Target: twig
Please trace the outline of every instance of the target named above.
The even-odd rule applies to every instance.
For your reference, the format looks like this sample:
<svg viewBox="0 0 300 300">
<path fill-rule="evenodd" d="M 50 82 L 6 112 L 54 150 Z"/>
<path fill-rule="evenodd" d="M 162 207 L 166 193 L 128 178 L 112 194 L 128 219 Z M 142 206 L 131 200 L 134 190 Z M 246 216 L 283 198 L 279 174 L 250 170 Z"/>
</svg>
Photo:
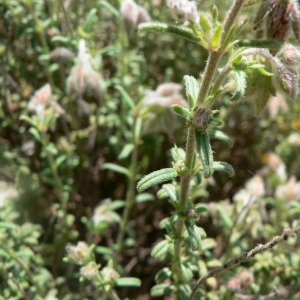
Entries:
<svg viewBox="0 0 300 300">
<path fill-rule="evenodd" d="M 202 283 L 208 279 L 208 278 L 212 277 L 221 272 L 232 267 L 248 261 L 253 258 L 257 254 L 268 250 L 272 248 L 283 241 L 287 241 L 290 236 L 294 236 L 300 233 L 300 225 L 294 229 L 284 229 L 280 236 L 276 236 L 270 241 L 265 244 L 259 244 L 253 249 L 248 252 L 246 252 L 239 256 L 223 264 L 223 266 L 217 267 L 213 269 L 199 279 L 196 284 L 192 291 L 191 296 L 190 294 L 189 300 L 192 300 L 194 297 L 196 292 Z"/>
</svg>

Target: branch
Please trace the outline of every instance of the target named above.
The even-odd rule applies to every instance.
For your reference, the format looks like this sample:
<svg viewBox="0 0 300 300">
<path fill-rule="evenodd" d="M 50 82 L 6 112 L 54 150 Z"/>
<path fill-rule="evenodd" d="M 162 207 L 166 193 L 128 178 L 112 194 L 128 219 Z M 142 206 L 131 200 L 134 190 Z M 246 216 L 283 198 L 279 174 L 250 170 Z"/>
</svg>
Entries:
<svg viewBox="0 0 300 300">
<path fill-rule="evenodd" d="M 232 267 L 240 264 L 241 263 L 247 262 L 251 259 L 257 254 L 268 250 L 272 248 L 283 241 L 287 241 L 290 236 L 295 236 L 300 233 L 300 225 L 294 229 L 284 229 L 280 236 L 276 236 L 270 241 L 265 244 L 259 244 L 253 249 L 248 252 L 246 252 L 239 256 L 227 262 L 221 266 L 213 269 L 199 279 L 196 284 L 192 291 L 191 296 L 190 294 L 189 300 L 192 300 L 196 292 L 202 283 L 208 279 L 208 278 L 212 277 L 221 272 Z"/>
</svg>

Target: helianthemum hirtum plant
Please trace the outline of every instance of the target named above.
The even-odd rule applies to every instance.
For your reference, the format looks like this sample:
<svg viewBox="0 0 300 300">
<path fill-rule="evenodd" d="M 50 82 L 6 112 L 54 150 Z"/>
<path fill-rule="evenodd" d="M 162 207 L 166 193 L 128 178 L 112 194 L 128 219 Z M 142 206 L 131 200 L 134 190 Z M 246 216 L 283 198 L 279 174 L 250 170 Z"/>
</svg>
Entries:
<svg viewBox="0 0 300 300">
<path fill-rule="evenodd" d="M 266 22 L 266 38 L 253 40 L 237 40 L 247 21 L 235 22 L 236 18 L 243 6 L 249 6 L 251 1 L 239 0 L 234 1 L 224 21 L 220 23 L 217 8 L 213 7 L 210 15 L 198 12 L 195 3 L 187 0 L 169 0 L 167 3 L 171 13 L 180 22 L 184 22 L 184 26 L 177 26 L 156 22 L 140 24 L 140 32 L 151 31 L 169 33 L 196 43 L 207 49 L 209 54 L 205 70 L 198 80 L 188 75 L 184 77 L 185 87 L 189 108 L 178 105 L 172 105 L 174 112 L 186 120 L 187 132 L 186 150 L 175 147 L 172 151 L 173 162 L 172 167 L 156 171 L 142 178 L 137 186 L 139 193 L 152 186 L 173 179 L 173 184 L 164 184 L 158 195 L 167 194 L 174 208 L 173 215 L 162 223 L 167 232 L 166 238 L 154 247 L 152 255 L 158 259 L 170 259 L 170 267 L 160 271 L 156 278 L 157 284 L 151 291 L 152 296 L 158 296 L 170 293 L 177 299 L 198 299 L 205 294 L 205 290 L 200 288 L 201 283 L 209 277 L 219 272 L 242 262 L 288 238 L 292 232 L 284 232 L 282 236 L 272 240 L 266 246 L 262 245 L 226 263 L 200 279 L 197 284 L 193 279 L 195 275 L 202 276 L 204 242 L 202 238 L 206 236 L 204 230 L 196 226 L 195 222 L 207 208 L 203 205 L 194 203 L 194 192 L 201 181 L 201 176 L 209 178 L 217 171 L 226 171 L 230 177 L 234 175 L 234 170 L 228 163 L 214 160 L 210 137 L 230 142 L 230 138 L 220 130 L 214 129 L 223 123 L 215 116 L 219 111 L 213 108 L 217 99 L 231 92 L 231 102 L 246 99 L 253 101 L 257 114 L 264 108 L 269 98 L 279 92 L 294 100 L 298 93 L 298 82 L 299 50 L 293 46 L 284 44 L 291 28 L 299 38 L 299 9 L 296 1 L 286 0 L 264 1 L 258 12 L 254 22 L 254 30 L 260 29 Z M 175 177 L 180 177 L 180 185 L 175 181 Z M 298 233 L 300 228 L 296 228 L 292 233 Z"/>
</svg>

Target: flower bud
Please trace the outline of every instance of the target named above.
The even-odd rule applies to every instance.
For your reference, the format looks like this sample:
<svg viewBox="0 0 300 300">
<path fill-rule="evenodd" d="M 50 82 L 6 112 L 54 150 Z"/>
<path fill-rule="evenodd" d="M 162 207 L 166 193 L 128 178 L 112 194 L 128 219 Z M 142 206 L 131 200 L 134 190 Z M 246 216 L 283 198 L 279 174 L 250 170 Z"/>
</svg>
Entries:
<svg viewBox="0 0 300 300">
<path fill-rule="evenodd" d="M 95 262 L 91 261 L 86 265 L 82 267 L 81 267 L 80 271 L 81 275 L 82 276 L 88 279 L 92 279 L 96 277 L 98 275 L 99 271 L 98 269 L 99 267 Z"/>
<path fill-rule="evenodd" d="M 299 67 L 300 61 L 300 53 L 299 49 L 294 46 L 290 44 L 288 44 L 283 47 L 283 55 L 282 59 L 283 63 L 292 67 Z"/>
<path fill-rule="evenodd" d="M 187 119 L 187 120 L 194 125 L 196 129 L 200 131 L 204 131 L 208 128 L 209 124 L 209 120 L 212 114 L 210 110 L 204 107 L 200 106 L 195 106 Z"/>
</svg>

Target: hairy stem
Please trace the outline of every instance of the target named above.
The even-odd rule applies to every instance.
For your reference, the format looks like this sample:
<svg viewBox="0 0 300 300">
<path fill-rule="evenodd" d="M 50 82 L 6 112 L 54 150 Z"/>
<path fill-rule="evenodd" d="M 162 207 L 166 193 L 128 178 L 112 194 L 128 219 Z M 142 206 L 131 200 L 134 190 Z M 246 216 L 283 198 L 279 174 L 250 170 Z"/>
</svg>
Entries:
<svg viewBox="0 0 300 300">
<path fill-rule="evenodd" d="M 199 92 L 197 102 L 198 105 L 203 103 L 207 97 L 214 77 L 215 72 L 218 66 L 219 61 L 224 53 L 221 49 L 220 51 L 210 51 L 208 61 L 206 66 L 202 80 L 201 86 Z M 180 219 L 176 226 L 176 239 L 174 245 L 174 269 L 176 285 L 180 284 L 182 277 L 181 267 L 182 247 L 182 238 L 184 227 L 184 220 Z M 230 29 L 237 15 L 245 0 L 235 0 L 233 3 L 228 15 L 224 22 L 222 35 L 221 40 L 221 45 Z M 185 177 L 181 177 L 180 195 L 179 210 L 184 212 L 187 207 L 188 198 L 191 178 L 192 178 L 191 171 L 193 170 L 190 170 L 190 175 Z M 186 166 L 190 169 L 192 163 L 195 150 L 195 134 L 194 129 L 190 127 L 188 131 L 187 141 L 186 148 Z"/>
</svg>

